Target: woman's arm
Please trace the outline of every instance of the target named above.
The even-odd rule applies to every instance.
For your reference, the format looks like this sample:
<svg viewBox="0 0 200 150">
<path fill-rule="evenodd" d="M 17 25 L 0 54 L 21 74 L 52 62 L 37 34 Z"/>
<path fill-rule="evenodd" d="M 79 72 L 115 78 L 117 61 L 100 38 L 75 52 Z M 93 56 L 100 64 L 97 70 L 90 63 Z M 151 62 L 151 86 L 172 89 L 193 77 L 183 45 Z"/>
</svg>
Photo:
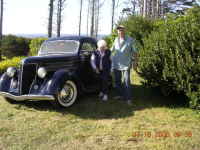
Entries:
<svg viewBox="0 0 200 150">
<path fill-rule="evenodd" d="M 95 61 L 96 57 L 95 59 L 95 54 L 92 54 L 90 61 L 92 68 L 95 70 L 98 75 L 99 71 L 97 67 L 95 62 L 96 60 Z"/>
</svg>

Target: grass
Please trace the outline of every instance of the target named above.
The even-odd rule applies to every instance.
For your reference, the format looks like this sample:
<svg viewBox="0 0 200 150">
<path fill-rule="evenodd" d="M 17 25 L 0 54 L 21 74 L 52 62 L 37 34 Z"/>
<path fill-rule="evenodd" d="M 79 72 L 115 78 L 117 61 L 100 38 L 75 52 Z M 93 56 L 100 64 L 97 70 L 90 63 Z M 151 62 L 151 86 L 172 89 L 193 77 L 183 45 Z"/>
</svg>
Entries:
<svg viewBox="0 0 200 150">
<path fill-rule="evenodd" d="M 163 97 L 157 89 L 150 89 L 143 87 L 140 83 L 141 79 L 134 73 L 134 81 L 133 92 L 134 106 L 129 106 L 123 102 L 110 99 L 108 102 L 99 101 L 96 95 L 88 95 L 81 97 L 78 103 L 67 109 L 55 109 L 48 101 L 30 102 L 26 102 L 19 104 L 8 104 L 2 97 L 0 100 L 0 150 L 24 150 L 34 149 L 41 150 L 55 150 L 53 149 L 65 150 L 135 150 L 199 150 L 200 146 L 200 116 L 199 112 L 187 108 L 183 105 L 175 103 L 174 101 L 182 98 L 172 97 Z"/>
</svg>

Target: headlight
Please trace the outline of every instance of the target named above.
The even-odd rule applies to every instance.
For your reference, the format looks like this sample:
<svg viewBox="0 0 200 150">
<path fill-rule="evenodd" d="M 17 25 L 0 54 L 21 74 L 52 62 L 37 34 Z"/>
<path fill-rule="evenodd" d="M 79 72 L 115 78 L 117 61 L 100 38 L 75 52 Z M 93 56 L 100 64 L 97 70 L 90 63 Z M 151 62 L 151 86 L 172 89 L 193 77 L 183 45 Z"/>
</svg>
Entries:
<svg viewBox="0 0 200 150">
<path fill-rule="evenodd" d="M 14 77 L 15 73 L 16 75 L 17 69 L 13 67 L 9 67 L 6 72 L 9 77 Z"/>
<path fill-rule="evenodd" d="M 40 78 L 44 78 L 46 76 L 47 72 L 45 68 L 44 67 L 40 67 L 37 72 L 37 73 Z"/>
</svg>

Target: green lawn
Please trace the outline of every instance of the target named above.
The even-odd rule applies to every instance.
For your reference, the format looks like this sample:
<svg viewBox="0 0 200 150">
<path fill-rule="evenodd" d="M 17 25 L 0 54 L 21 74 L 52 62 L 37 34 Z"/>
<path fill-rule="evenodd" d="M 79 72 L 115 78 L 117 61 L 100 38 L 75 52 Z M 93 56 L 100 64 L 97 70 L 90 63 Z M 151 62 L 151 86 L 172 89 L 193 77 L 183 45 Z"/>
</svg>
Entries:
<svg viewBox="0 0 200 150">
<path fill-rule="evenodd" d="M 158 90 L 145 88 L 140 83 L 141 79 L 135 74 L 133 91 L 134 105 L 129 107 L 125 102 L 113 100 L 110 98 L 108 102 L 103 102 L 98 99 L 96 95 L 88 95 L 80 98 L 78 103 L 67 109 L 56 109 L 48 102 L 27 102 L 20 104 L 9 104 L 2 98 L 0 98 L 0 150 L 4 150 L 14 149 L 20 150 L 27 149 L 52 150 L 56 149 L 61 150 L 133 150 L 200 150 L 200 114 L 196 111 L 186 108 L 182 105 L 178 105 L 174 102 L 177 98 L 173 97 L 169 98 L 162 97 Z"/>
</svg>

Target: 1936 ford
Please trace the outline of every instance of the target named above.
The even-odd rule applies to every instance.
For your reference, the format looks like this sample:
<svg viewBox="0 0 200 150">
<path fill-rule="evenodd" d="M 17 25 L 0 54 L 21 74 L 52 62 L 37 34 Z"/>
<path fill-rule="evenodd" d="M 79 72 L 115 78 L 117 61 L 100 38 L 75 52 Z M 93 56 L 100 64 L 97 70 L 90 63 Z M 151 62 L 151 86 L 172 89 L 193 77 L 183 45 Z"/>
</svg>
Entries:
<svg viewBox="0 0 200 150">
<path fill-rule="evenodd" d="M 96 40 L 90 37 L 76 36 L 67 36 L 69 37 L 54 38 L 47 40 L 42 44 L 37 56 L 28 57 L 21 61 L 20 68 L 9 67 L 5 73 L 1 76 L 0 81 L 0 95 L 10 102 L 16 101 L 33 100 L 50 100 L 57 105 L 64 107 L 68 107 L 75 103 L 79 94 L 84 93 L 97 91 L 99 87 L 99 80 L 98 76 L 92 69 L 90 62 L 90 57 L 92 53 L 96 48 Z"/>
</svg>

